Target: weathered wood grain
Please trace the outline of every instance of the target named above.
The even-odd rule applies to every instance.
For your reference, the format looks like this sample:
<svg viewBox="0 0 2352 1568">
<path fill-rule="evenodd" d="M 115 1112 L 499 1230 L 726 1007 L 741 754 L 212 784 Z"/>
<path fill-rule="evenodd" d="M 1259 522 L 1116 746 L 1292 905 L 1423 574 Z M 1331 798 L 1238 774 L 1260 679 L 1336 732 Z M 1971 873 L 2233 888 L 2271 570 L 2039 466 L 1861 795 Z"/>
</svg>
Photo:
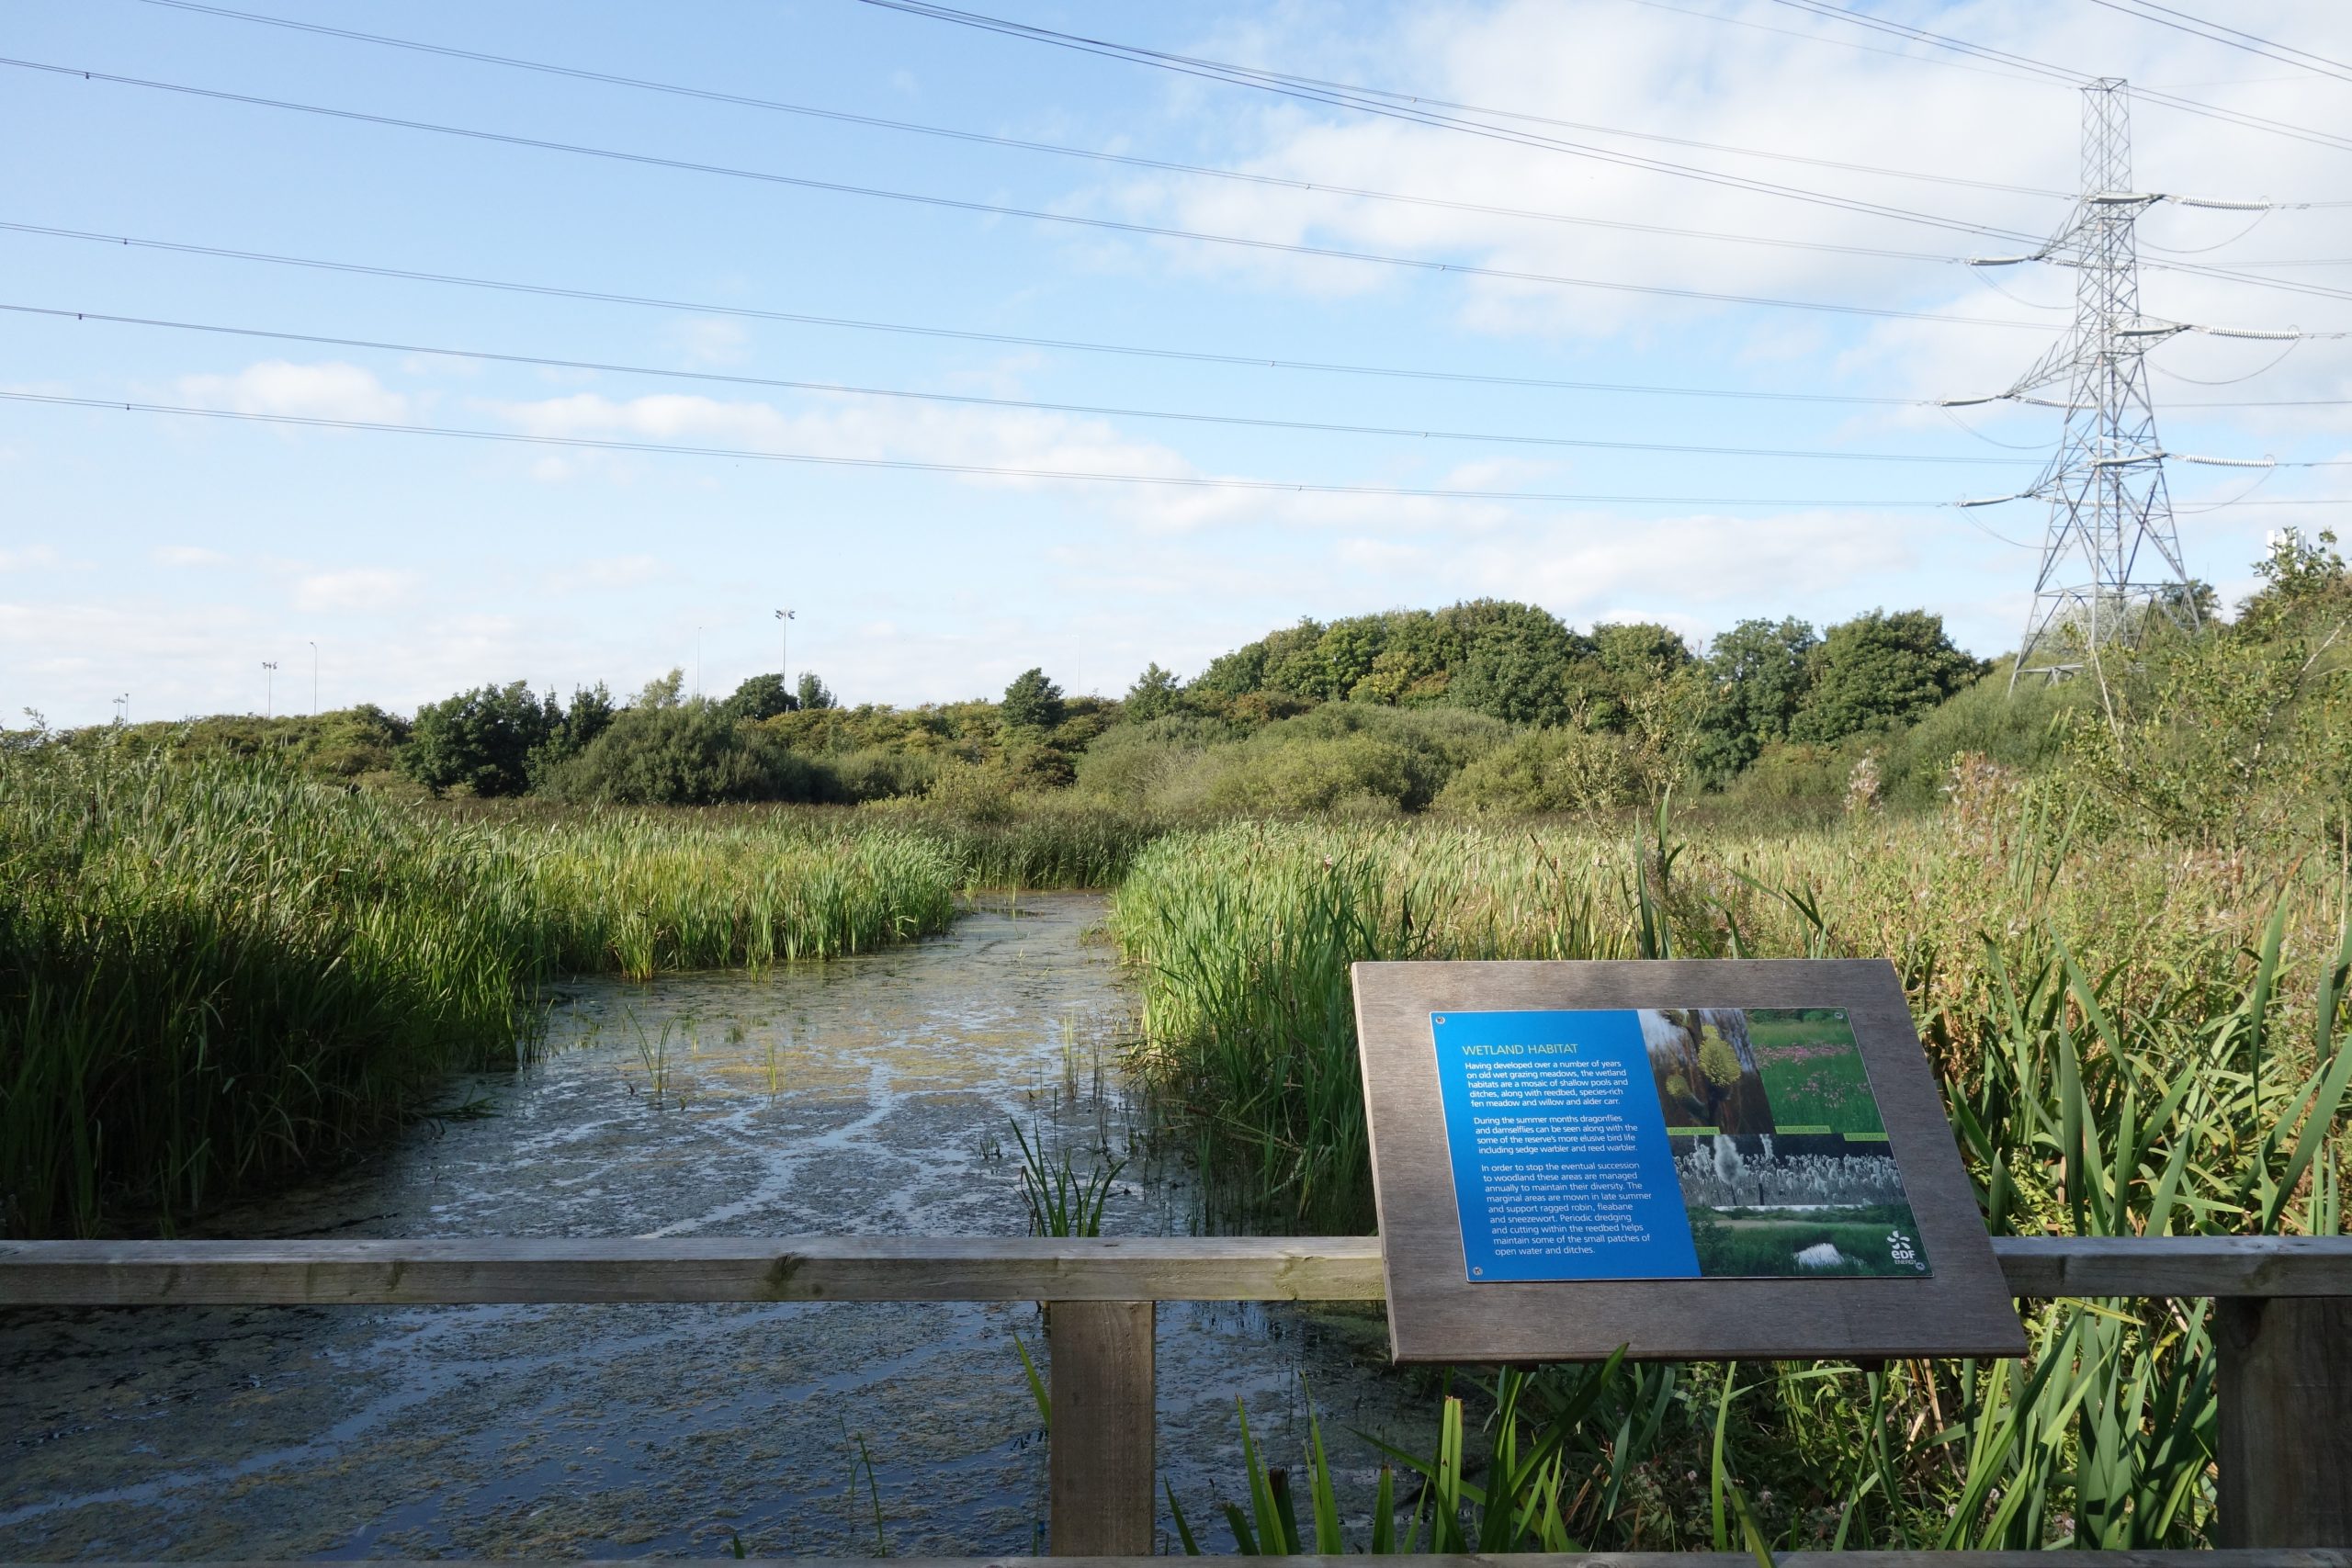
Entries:
<svg viewBox="0 0 2352 1568">
<path fill-rule="evenodd" d="M 1380 1291 L 1378 1238 L 1018 1237 L 807 1237 L 107 1242 L 0 1242 L 0 1305 L 299 1304 L 855 1301 L 1377 1300 Z"/>
<path fill-rule="evenodd" d="M 1994 1254 L 1897 976 L 1885 960 L 1677 960 L 1628 962 L 1357 963 L 1352 972 L 1376 1201 L 1385 1241 L 1392 1350 L 1400 1361 L 1489 1362 L 1604 1359 L 1622 1347 L 1636 1359 L 2022 1355 L 2027 1341 Z M 1475 1282 L 1468 1280 L 1430 1021 L 1432 1013 L 1484 1010 L 1834 1007 L 1847 1011 L 1933 1273 L 1924 1278 L 1736 1278 Z"/>
<path fill-rule="evenodd" d="M 1156 1439 L 1155 1303 L 1056 1301 L 1046 1306 L 1052 1415 L 1048 1458 L 1049 1550 L 1057 1558 L 1151 1553 L 1156 1509 Z"/>
<path fill-rule="evenodd" d="M 2212 1323 L 2220 1357 L 2217 1387 L 2220 1426 L 2218 1534 L 2222 1544 L 2245 1549 L 2352 1544 L 2352 1299 L 2276 1298 L 2219 1301 Z"/>
<path fill-rule="evenodd" d="M 810 1237 L 398 1240 L 0 1242 L 0 1306 L 216 1304 L 379 1304 L 930 1300 L 1380 1300 L 1384 1294 L 1379 1237 L 936 1238 L 933 1237 Z M 1992 1244 L 2011 1294 L 2026 1297 L 2352 1297 L 2352 1237 L 2050 1238 L 1997 1238 Z"/>
<path fill-rule="evenodd" d="M 2012 1295 L 2033 1298 L 2352 1296 L 2352 1237 L 1997 1237 L 1993 1244 Z"/>
</svg>

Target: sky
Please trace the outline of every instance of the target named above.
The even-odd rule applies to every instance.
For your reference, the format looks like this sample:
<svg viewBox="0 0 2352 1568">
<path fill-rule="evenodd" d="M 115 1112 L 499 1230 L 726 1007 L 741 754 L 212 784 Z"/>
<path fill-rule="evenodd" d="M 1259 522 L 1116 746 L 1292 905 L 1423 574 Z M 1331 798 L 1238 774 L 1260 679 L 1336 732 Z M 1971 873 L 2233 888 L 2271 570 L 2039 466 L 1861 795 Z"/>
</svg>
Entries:
<svg viewBox="0 0 2352 1568">
<path fill-rule="evenodd" d="M 2082 94 L 2068 85 L 1858 27 L 1788 0 L 978 1 L 1030 26 L 1445 103 L 1496 135 L 1380 115 L 847 0 L 715 0 L 682 8 L 577 0 L 257 0 L 219 8 L 138 0 L 14 0 L 0 15 L 0 713 L 7 726 L 427 701 L 487 682 L 631 691 L 673 667 L 713 695 L 788 660 L 849 700 L 908 704 L 991 694 L 1033 664 L 1074 692 L 1120 693 L 1150 660 L 1192 676 L 1219 653 L 1291 622 L 1490 595 L 1539 603 L 1570 623 L 1657 619 L 1698 643 L 1740 619 L 1928 606 L 1980 655 L 2014 647 L 2030 596 L 2041 505 L 1950 506 L 2029 485 L 2058 432 L 2052 409 L 1930 403 L 2002 389 L 2064 333 L 2072 274 L 1958 265 L 2063 226 L 2079 181 Z M 2322 130 L 2352 123 L 2352 71 L 2304 70 L 2086 0 L 1856 1 L 1867 13 L 2230 110 Z M 2292 290 L 2147 265 L 2143 309 L 2165 320 L 2327 333 L 2351 324 L 2352 204 L 2256 213 L 2161 205 L 2139 223 L 2143 262 L 2228 267 Z M 2311 463 L 2352 457 L 2352 343 L 2179 336 L 2148 356 L 2166 448 Z M 2179 196 L 2343 204 L 2352 192 L 2352 141 L 2307 140 L 2133 100 L 2134 183 Z M 2328 524 L 2352 471 L 2173 466 L 2188 569 L 2238 596 L 2270 529 Z M 2335 62 L 2352 61 L 2352 8 L 2322 0 L 2177 6 Z M 689 88 L 671 93 L 461 57 L 450 50 Z M 263 15 L 408 40 L 422 50 L 263 24 Z"/>
</svg>

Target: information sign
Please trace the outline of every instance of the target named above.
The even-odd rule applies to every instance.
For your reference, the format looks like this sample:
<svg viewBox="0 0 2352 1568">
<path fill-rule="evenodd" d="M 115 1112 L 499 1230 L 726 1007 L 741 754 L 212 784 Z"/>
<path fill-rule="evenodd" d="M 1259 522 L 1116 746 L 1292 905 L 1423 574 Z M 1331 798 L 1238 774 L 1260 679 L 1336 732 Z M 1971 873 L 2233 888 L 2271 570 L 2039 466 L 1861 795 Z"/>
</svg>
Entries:
<svg viewBox="0 0 2352 1568">
<path fill-rule="evenodd" d="M 1876 961 L 1681 961 L 1627 963 L 1357 964 L 1357 1007 L 1395 1350 L 1400 1360 L 1577 1359 L 1627 1350 L 1644 1357 L 2018 1355 L 2024 1343 L 1891 965 Z"/>
</svg>

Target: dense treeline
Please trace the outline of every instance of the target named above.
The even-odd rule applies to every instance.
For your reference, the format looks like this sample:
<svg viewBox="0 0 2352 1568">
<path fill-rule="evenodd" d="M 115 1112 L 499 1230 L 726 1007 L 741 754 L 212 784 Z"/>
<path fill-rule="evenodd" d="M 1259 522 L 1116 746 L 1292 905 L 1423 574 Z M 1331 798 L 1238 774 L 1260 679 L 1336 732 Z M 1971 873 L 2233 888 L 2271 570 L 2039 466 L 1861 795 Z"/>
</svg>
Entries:
<svg viewBox="0 0 2352 1568">
<path fill-rule="evenodd" d="M 1929 805 L 1962 754 L 2026 772 L 2063 766 L 2083 774 L 2112 809 L 2162 815 L 2169 830 L 2230 810 L 2203 798 L 2227 773 L 2214 748 L 2240 743 L 2260 762 L 2277 748 L 2253 730 L 2281 715 L 2320 715 L 2281 686 L 2326 678 L 2327 650 L 2293 651 L 2303 613 L 2345 592 L 2334 538 L 2288 536 L 2260 569 L 2267 581 L 2233 622 L 2169 637 L 2099 679 L 2010 689 L 2006 668 L 1960 650 L 1930 611 L 1872 612 L 1820 630 L 1797 618 L 1741 620 L 1697 652 L 1668 626 L 1608 622 L 1581 633 L 1539 607 L 1491 599 L 1295 625 L 1228 652 L 1188 682 L 1153 663 L 1119 699 L 1066 695 L 1043 670 L 1025 671 L 1000 697 L 903 708 L 841 705 L 818 676 L 754 675 L 725 699 L 684 695 L 675 670 L 622 701 L 599 684 L 561 700 L 518 682 L 457 694 L 404 719 L 371 706 L 274 723 L 236 716 L 139 728 L 132 742 L 208 754 L 277 745 L 312 772 L 391 791 L 488 798 L 527 795 L 567 804 L 870 803 L 921 800 L 978 818 L 1010 814 L 1043 795 L 1162 816 L 1256 812 L 1591 814 L 1705 790 L 1736 812 L 1770 804 L 1819 816 L 1846 805 Z M 2203 758 L 2166 773 L 2155 753 Z"/>
</svg>

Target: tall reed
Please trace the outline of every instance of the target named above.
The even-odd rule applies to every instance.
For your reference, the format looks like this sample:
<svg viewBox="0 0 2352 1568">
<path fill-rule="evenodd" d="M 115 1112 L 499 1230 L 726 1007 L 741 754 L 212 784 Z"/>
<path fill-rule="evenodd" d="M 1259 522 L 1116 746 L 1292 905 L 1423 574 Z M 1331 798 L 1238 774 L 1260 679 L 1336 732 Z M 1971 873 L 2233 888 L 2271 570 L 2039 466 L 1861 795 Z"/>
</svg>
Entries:
<svg viewBox="0 0 2352 1568">
<path fill-rule="evenodd" d="M 1346 967 L 1363 958 L 1890 954 L 1905 979 L 1989 1225 L 1996 1231 L 2096 1235 L 2340 1231 L 2346 1190 L 2340 1115 L 2352 1090 L 2352 937 L 2344 866 L 2265 867 L 2169 846 L 2109 845 L 2084 854 L 2030 798 L 1962 789 L 1944 813 L 1911 822 L 1860 821 L 1772 840 L 1715 833 L 1686 844 L 1568 829 L 1238 827 L 1163 840 L 1142 856 L 1116 902 L 1112 929 L 1143 984 L 1146 1036 L 1137 1059 L 1203 1156 L 1227 1222 L 1320 1228 L 1370 1224 Z M 1440 1488 L 1439 1501 L 1485 1498 L 1476 1538 L 1513 1548 L 1731 1546 L 1860 1544 L 2000 1547 L 2188 1545 L 2211 1533 L 2215 1440 L 2211 1343 L 2199 1304 L 2116 1301 L 2035 1308 L 2024 1363 L 1900 1363 L 1872 1373 L 1838 1366 L 1559 1369 L 1492 1389 L 1485 1422 L 1491 1454 L 1544 1454 L 1544 1464 L 1490 1470 L 1485 1488 Z M 1460 1415 L 1454 1434 L 1415 1469 L 1460 1479 Z"/>
<path fill-rule="evenodd" d="M 952 918 L 958 869 L 933 840 L 887 826 L 854 834 L 790 835 L 652 814 L 577 815 L 552 822 L 431 816 L 311 781 L 266 758 L 198 764 L 54 749 L 0 756 L 0 1232 L 87 1235 L 128 1215 L 170 1224 L 232 1192 L 311 1165 L 393 1124 L 448 1070 L 514 1062 L 536 1039 L 535 985 L 565 971 L 616 971 L 640 978 L 663 969 L 834 957 L 943 929 Z"/>
</svg>

